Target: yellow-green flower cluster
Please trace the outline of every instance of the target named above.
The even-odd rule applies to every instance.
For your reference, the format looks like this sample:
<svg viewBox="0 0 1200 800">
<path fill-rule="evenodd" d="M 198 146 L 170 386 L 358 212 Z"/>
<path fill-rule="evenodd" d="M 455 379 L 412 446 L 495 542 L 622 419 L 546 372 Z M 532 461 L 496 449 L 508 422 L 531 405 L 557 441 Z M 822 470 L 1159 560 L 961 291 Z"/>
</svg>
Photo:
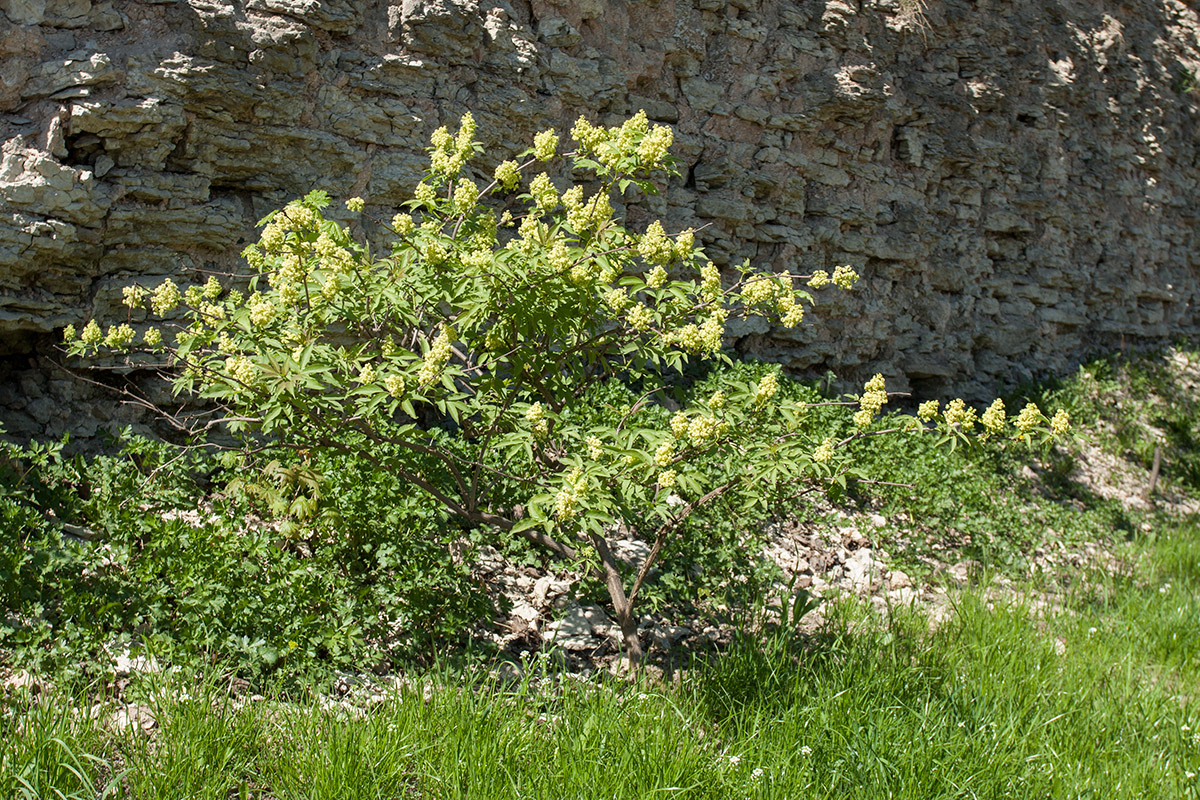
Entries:
<svg viewBox="0 0 1200 800">
<path fill-rule="evenodd" d="M 251 323 L 256 327 L 262 327 L 270 323 L 275 317 L 277 308 L 273 302 L 268 298 L 256 292 L 250 299 L 247 306 Z"/>
<path fill-rule="evenodd" d="M 475 206 L 479 195 L 478 188 L 474 181 L 469 178 L 464 177 L 459 179 L 455 186 L 452 199 L 456 213 L 465 213 Z"/>
<path fill-rule="evenodd" d="M 643 332 L 649 329 L 653 322 L 653 314 L 644 304 L 637 303 L 627 312 L 626 317 L 628 323 L 632 329 L 639 332 Z"/>
<path fill-rule="evenodd" d="M 638 156 L 644 166 L 652 167 L 658 164 L 667 154 L 673 142 L 673 132 L 669 127 L 658 125 L 644 135 L 637 149 Z"/>
<path fill-rule="evenodd" d="M 842 265 L 836 267 L 831 278 L 832 283 L 842 289 L 848 291 L 852 288 L 859 278 L 858 273 L 851 267 L 847 265 Z"/>
<path fill-rule="evenodd" d="M 357 378 L 358 382 L 362 385 L 368 385 L 374 383 L 377 377 L 374 367 L 369 363 L 363 365 L 359 371 Z"/>
<path fill-rule="evenodd" d="M 550 129 L 539 132 L 534 137 L 534 156 L 539 160 L 544 162 L 552 160 L 555 156 L 559 141 L 558 134 L 554 131 Z"/>
<path fill-rule="evenodd" d="M 561 199 L 566 211 L 568 225 L 576 232 L 581 234 L 601 227 L 614 213 L 607 193 L 598 192 L 585 202 L 583 198 L 583 189 L 579 186 L 574 186 L 564 193 Z"/>
<path fill-rule="evenodd" d="M 545 232 L 546 228 L 533 213 L 523 218 L 517 232 L 517 237 L 509 242 L 506 247 L 511 250 L 516 250 L 528 256 L 533 254 Z"/>
<path fill-rule="evenodd" d="M 345 205 L 348 210 L 353 213 L 361 213 L 365 208 L 365 200 L 361 197 L 356 197 L 348 198 L 345 202 Z"/>
<path fill-rule="evenodd" d="M 223 290 L 222 286 L 215 276 L 210 276 L 202 289 L 202 295 L 205 300 L 215 300 L 220 297 Z"/>
<path fill-rule="evenodd" d="M 802 321 L 804 313 L 802 306 L 796 302 L 794 294 L 782 288 L 776 299 L 776 311 L 780 316 L 782 324 L 786 327 L 794 327 Z"/>
<path fill-rule="evenodd" d="M 637 251 L 648 264 L 666 264 L 674 257 L 675 251 L 672 242 L 666 234 L 660 221 L 654 221 L 648 226 L 646 231 L 637 244 Z"/>
<path fill-rule="evenodd" d="M 406 213 L 401 212 L 393 216 L 391 223 L 393 229 L 398 236 L 406 236 L 412 233 L 415 228 L 415 224 L 411 215 Z"/>
<path fill-rule="evenodd" d="M 944 419 L 948 425 L 957 425 L 964 433 L 973 430 L 976 422 L 976 410 L 972 407 L 967 406 L 961 398 L 957 398 L 948 404 L 944 413 Z"/>
<path fill-rule="evenodd" d="M 327 302 L 334 302 L 343 287 L 337 275 L 328 275 L 321 286 L 320 297 Z M 291 282 L 279 286 L 279 296 L 281 303 L 288 305 L 294 305 L 299 302 L 300 296 L 299 287 Z"/>
<path fill-rule="evenodd" d="M 664 468 L 671 464 L 675 456 L 675 447 L 673 443 L 668 441 L 664 441 L 658 447 L 654 455 L 654 463 L 660 467 Z"/>
<path fill-rule="evenodd" d="M 460 128 L 457 134 L 455 145 L 457 151 L 464 154 L 469 153 L 474 142 L 474 138 L 476 131 L 476 123 L 473 116 L 470 112 L 466 112 L 460 119 Z"/>
<path fill-rule="evenodd" d="M 328 232 L 322 232 L 313 244 L 313 250 L 326 268 L 345 273 L 351 272 L 353 266 L 353 255 L 335 237 Z M 298 258 L 285 258 L 282 263 L 283 269 L 288 271 L 284 274 L 285 279 L 293 281 L 302 281 L 306 277 L 302 261 Z"/>
<path fill-rule="evenodd" d="M 664 491 L 668 491 L 675 487 L 677 479 L 677 472 L 671 468 L 660 472 L 657 481 L 659 488 Z"/>
<path fill-rule="evenodd" d="M 493 256 L 491 250 L 486 248 L 471 251 L 464 255 L 461 260 L 464 267 L 468 268 L 468 270 L 477 273 L 483 271 L 491 265 Z"/>
<path fill-rule="evenodd" d="M 595 279 L 597 274 L 595 262 L 590 260 L 584 260 L 571 267 L 569 274 L 570 280 L 577 286 L 583 286 L 590 283 Z"/>
<path fill-rule="evenodd" d="M 564 478 L 563 486 L 556 495 L 554 515 L 561 521 L 567 521 L 573 518 L 578 512 L 581 503 L 586 493 L 586 478 L 581 470 L 577 467 L 571 469 Z"/>
<path fill-rule="evenodd" d="M 509 159 L 498 164 L 494 172 L 494 180 L 503 188 L 510 191 L 514 189 L 519 185 L 520 175 L 520 165 L 515 161 Z"/>
<path fill-rule="evenodd" d="M 456 175 L 465 164 L 471 153 L 476 126 L 473 116 L 468 112 L 462 116 L 457 137 L 451 137 L 447 128 L 443 126 L 435 130 L 431 137 L 432 152 L 430 158 L 431 169 L 434 173 L 449 176 Z"/>
<path fill-rule="evenodd" d="M 104 339 L 104 344 L 108 347 L 118 350 L 125 350 L 132 344 L 135 338 L 135 332 L 132 327 L 127 324 L 122 324 L 109 327 Z"/>
<path fill-rule="evenodd" d="M 1033 432 L 1042 422 L 1045 418 L 1037 405 L 1031 402 L 1026 405 L 1018 415 L 1014 423 L 1015 426 L 1022 435 L 1027 435 Z"/>
<path fill-rule="evenodd" d="M 419 250 L 423 259 L 431 266 L 436 266 L 440 265 L 446 261 L 448 254 L 444 246 L 438 241 L 430 239 L 421 244 Z"/>
<path fill-rule="evenodd" d="M 713 262 L 707 262 L 701 269 L 701 281 L 700 293 L 702 298 L 707 301 L 711 301 L 715 300 L 720 296 L 722 288 L 719 268 Z"/>
<path fill-rule="evenodd" d="M 820 463 L 825 463 L 831 460 L 834 455 L 834 443 L 832 438 L 826 438 L 814 451 L 812 457 L 813 461 Z"/>
<path fill-rule="evenodd" d="M 443 326 L 439 334 L 432 343 L 418 371 L 417 380 L 418 385 L 424 387 L 429 385 L 440 378 L 452 355 L 452 333 L 448 327 Z"/>
<path fill-rule="evenodd" d="M 266 264 L 266 260 L 261 248 L 255 244 L 251 244 L 242 250 L 241 255 L 256 272 L 262 272 Z"/>
<path fill-rule="evenodd" d="M 939 401 L 935 399 L 923 402 L 919 406 L 917 415 L 922 422 L 929 422 L 936 418 L 939 413 Z"/>
<path fill-rule="evenodd" d="M 398 399 L 404 395 L 405 391 L 405 382 L 402 376 L 396 373 L 390 373 L 384 379 L 383 383 L 385 389 L 391 397 Z"/>
<path fill-rule="evenodd" d="M 774 304 L 782 287 L 774 275 L 760 275 L 748 280 L 741 290 L 741 300 L 747 307 L 751 307 Z"/>
<path fill-rule="evenodd" d="M 684 230 L 677 234 L 673 246 L 674 254 L 677 259 L 682 260 L 686 260 L 691 257 L 695 239 L 695 234 L 694 230 L 689 228 Z"/>
<path fill-rule="evenodd" d="M 607 128 L 594 126 L 583 117 L 578 119 L 571 131 L 572 138 L 579 144 L 578 151 L 582 154 L 594 156 L 595 160 L 607 167 L 613 168 L 629 154 L 636 154 L 643 169 L 650 170 L 660 164 L 673 142 L 673 132 L 666 126 L 656 125 L 651 129 L 645 111 L 640 111 L 618 127 Z"/>
<path fill-rule="evenodd" d="M 764 376 L 759 382 L 756 391 L 754 400 L 755 404 L 760 406 L 765 404 L 771 400 L 778 391 L 778 373 L 772 372 Z"/>
<path fill-rule="evenodd" d="M 877 372 L 864 386 L 864 394 L 860 396 L 859 401 L 860 410 L 853 417 L 854 424 L 859 427 L 867 427 L 880 412 L 883 405 L 887 403 L 887 396 L 884 377 Z"/>
<path fill-rule="evenodd" d="M 788 327 L 793 327 L 801 322 L 804 314 L 802 306 L 798 304 L 789 279 L 784 276 L 765 274 L 750 278 L 741 290 L 741 300 L 747 308 L 770 306 L 780 315 L 782 323 Z"/>
<path fill-rule="evenodd" d="M 123 288 L 123 304 L 130 309 L 134 309 L 141 306 L 147 294 L 146 290 L 141 285 L 131 285 Z"/>
<path fill-rule="evenodd" d="M 602 458 L 604 453 L 603 444 L 600 438 L 594 435 L 589 435 L 585 441 L 588 452 L 588 457 L 593 461 L 598 461 Z"/>
<path fill-rule="evenodd" d="M 543 214 L 551 212 L 557 207 L 559 200 L 557 191 L 547 174 L 543 172 L 536 176 L 530 183 L 530 193 L 539 212 Z"/>
<path fill-rule="evenodd" d="M 161 316 L 171 312 L 178 306 L 182 298 L 178 286 L 169 278 L 156 288 L 151 297 L 151 307 L 154 313 Z"/>
<path fill-rule="evenodd" d="M 716 441 L 726 431 L 723 423 L 711 416 L 698 416 L 690 420 L 687 435 L 690 443 L 695 447 L 699 448 L 704 447 Z"/>
<path fill-rule="evenodd" d="M 1055 414 L 1050 423 L 1051 433 L 1057 436 L 1064 435 L 1069 431 L 1070 426 L 1069 413 L 1064 409 L 1059 409 Z"/>
<path fill-rule="evenodd" d="M 273 223 L 283 231 L 303 231 L 311 229 L 318 223 L 318 215 L 314 210 L 298 200 L 293 200 L 286 205 L 282 212 L 274 218 Z"/>
<path fill-rule="evenodd" d="M 254 382 L 257 376 L 257 368 L 254 363 L 244 356 L 239 355 L 226 358 L 225 363 L 225 370 L 234 380 L 247 387 L 251 386 Z"/>
<path fill-rule="evenodd" d="M 419 203 L 426 206 L 431 205 L 436 202 L 437 196 L 436 191 L 433 186 L 424 182 L 419 182 L 414 189 L 414 199 Z"/>
<path fill-rule="evenodd" d="M 715 353 L 720 349 L 723 339 L 726 310 L 717 308 L 700 326 L 690 323 L 680 327 L 667 338 L 689 352 L 698 353 Z"/>
<path fill-rule="evenodd" d="M 670 426 L 673 434 L 678 438 L 683 438 L 688 432 L 690 422 L 687 414 L 682 411 L 678 411 L 672 417 L 670 421 Z"/>
<path fill-rule="evenodd" d="M 997 398 L 984 412 L 979 420 L 988 434 L 998 434 L 1003 431 L 1007 422 L 1005 406 L 1001 398 Z"/>
<path fill-rule="evenodd" d="M 267 253 L 280 253 L 288 240 L 289 231 L 302 232 L 309 230 L 318 223 L 318 214 L 300 201 L 292 201 L 278 213 L 274 215 L 261 232 L 259 242 L 261 249 Z M 253 248 L 248 248 L 245 254 L 250 265 L 259 270 L 263 264 L 262 253 Z"/>
<path fill-rule="evenodd" d="M 706 404 L 711 409 L 718 411 L 724 408 L 727 404 L 727 394 L 722 390 L 718 390 L 709 398 Z"/>
<path fill-rule="evenodd" d="M 811 288 L 818 289 L 828 285 L 833 284 L 844 290 L 850 290 L 859 278 L 858 273 L 851 267 L 847 265 L 840 265 L 835 268 L 832 276 L 825 270 L 817 270 L 810 277 L 808 284 Z"/>
<path fill-rule="evenodd" d="M 666 283 L 668 279 L 668 272 L 660 265 L 655 267 L 646 274 L 645 280 L 648 288 L 656 290 L 662 288 Z"/>
<path fill-rule="evenodd" d="M 561 239 L 556 239 L 551 246 L 546 254 L 546 261 L 556 272 L 561 274 L 566 272 L 572 266 L 572 259 L 570 251 L 565 241 Z"/>
<path fill-rule="evenodd" d="M 580 116 L 572 128 L 571 136 L 580 146 L 582 152 L 593 151 L 609 139 L 609 133 L 605 128 L 593 126 L 585 117 Z"/>
<path fill-rule="evenodd" d="M 64 343 L 72 343 L 77 337 L 77 331 L 74 324 L 68 324 L 63 331 L 63 339 Z"/>
<path fill-rule="evenodd" d="M 530 426 L 535 438 L 540 439 L 546 438 L 549 434 L 549 421 L 546 417 L 544 408 L 540 402 L 535 402 L 530 405 L 525 414 L 525 418 Z"/>
<path fill-rule="evenodd" d="M 614 313 L 618 314 L 624 310 L 628 306 L 631 301 L 625 289 L 620 287 L 615 287 L 606 292 L 603 298 L 605 303 Z"/>
<path fill-rule="evenodd" d="M 184 302 L 188 305 L 198 309 L 204 298 L 204 292 L 203 288 L 197 285 L 188 286 L 184 293 Z"/>
<path fill-rule="evenodd" d="M 103 339 L 103 334 L 101 329 L 94 319 L 88 322 L 84 327 L 80 336 L 81 340 L 85 345 L 94 346 L 98 345 Z"/>
<path fill-rule="evenodd" d="M 618 128 L 610 129 L 610 133 L 614 136 L 617 144 L 624 149 L 630 148 L 649 132 L 649 123 L 645 110 L 641 109 L 627 120 Z"/>
<path fill-rule="evenodd" d="M 148 347 L 154 349 L 160 347 L 163 342 L 161 331 L 157 328 L 151 327 L 145 331 L 143 338 L 144 344 Z"/>
<path fill-rule="evenodd" d="M 273 288 L 278 288 L 289 283 L 304 283 L 308 278 L 307 260 L 295 253 L 290 253 L 278 259 L 279 269 L 269 274 L 268 280 Z M 320 256 L 324 254 L 328 257 L 340 257 L 343 251 L 327 234 L 321 234 L 313 245 L 314 252 Z"/>
</svg>

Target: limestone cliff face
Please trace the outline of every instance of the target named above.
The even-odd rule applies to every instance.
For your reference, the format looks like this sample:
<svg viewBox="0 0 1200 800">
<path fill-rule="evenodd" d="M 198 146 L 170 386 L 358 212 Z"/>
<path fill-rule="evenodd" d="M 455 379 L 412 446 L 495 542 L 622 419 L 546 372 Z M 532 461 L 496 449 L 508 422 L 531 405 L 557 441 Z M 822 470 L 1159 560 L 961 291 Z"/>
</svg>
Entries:
<svg viewBox="0 0 1200 800">
<path fill-rule="evenodd" d="M 639 109 L 674 126 L 683 174 L 661 196 L 631 200 L 624 212 L 635 227 L 659 216 L 671 227 L 705 226 L 700 237 L 713 260 L 806 271 L 849 262 L 864 274 L 858 292 L 834 299 L 813 323 L 791 332 L 753 325 L 736 331 L 741 350 L 809 373 L 832 367 L 855 380 L 877 370 L 920 391 L 984 392 L 1038 372 L 1060 370 L 1088 350 L 1198 333 L 1200 30 L 1195 4 L 1168 0 L 928 0 L 923 17 L 902 11 L 899 0 L 586 0 L 575 2 L 480 0 L 0 0 L 0 415 L 12 433 L 48 432 L 72 425 L 85 433 L 122 415 L 103 402 L 82 413 L 66 400 L 84 391 L 47 364 L 58 327 L 94 315 L 115 319 L 122 285 L 179 273 L 232 270 L 259 216 L 311 188 L 368 198 L 368 212 L 386 219 L 419 177 L 430 131 L 472 110 L 492 163 L 521 150 L 542 127 L 568 127 L 580 113 L 611 125 Z"/>
</svg>

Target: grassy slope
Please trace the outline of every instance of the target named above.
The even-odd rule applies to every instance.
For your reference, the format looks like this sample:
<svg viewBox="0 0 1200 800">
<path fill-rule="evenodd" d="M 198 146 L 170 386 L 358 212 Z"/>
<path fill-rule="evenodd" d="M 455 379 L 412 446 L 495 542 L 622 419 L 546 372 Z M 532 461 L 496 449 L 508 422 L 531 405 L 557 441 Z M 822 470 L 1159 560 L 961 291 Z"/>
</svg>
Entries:
<svg viewBox="0 0 1200 800">
<path fill-rule="evenodd" d="M 563 678 L 508 687 L 438 678 L 427 700 L 412 692 L 393 695 L 361 716 L 309 704 L 248 703 L 238 708 L 212 682 L 188 688 L 191 700 L 171 699 L 188 681 L 178 678 L 140 688 L 160 725 L 152 738 L 135 732 L 114 733 L 69 711 L 60 699 L 5 718 L 0 734 L 16 747 L 2 758 L 0 796 L 88 796 L 117 772 L 122 796 L 149 798 L 267 796 L 283 798 L 420 797 L 470 798 L 815 797 L 1196 797 L 1200 783 L 1200 549 L 1200 529 L 1181 527 L 1142 546 L 1129 574 L 1097 577 L 1070 598 L 1068 612 L 1041 618 L 1020 607 L 988 608 L 977 592 L 959 595 L 956 615 L 933 631 L 921 617 L 899 613 L 885 624 L 853 602 L 840 607 L 821 636 L 807 640 L 782 632 L 742 640 L 719 661 L 690 670 L 678 686 L 606 684 Z"/>
</svg>

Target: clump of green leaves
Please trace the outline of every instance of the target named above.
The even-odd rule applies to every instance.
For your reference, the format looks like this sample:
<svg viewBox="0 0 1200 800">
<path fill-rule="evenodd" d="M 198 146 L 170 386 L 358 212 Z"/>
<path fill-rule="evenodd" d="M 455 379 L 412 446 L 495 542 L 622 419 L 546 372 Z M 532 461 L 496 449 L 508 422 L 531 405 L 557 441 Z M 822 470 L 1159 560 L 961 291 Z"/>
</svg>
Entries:
<svg viewBox="0 0 1200 800">
<path fill-rule="evenodd" d="M 328 674 L 330 670 L 370 668 L 431 653 L 445 643 L 459 641 L 472 622 L 490 610 L 490 602 L 470 578 L 468 564 L 454 562 L 446 546 L 454 531 L 444 528 L 444 513 L 427 502 L 392 503 L 399 493 L 397 478 L 338 454 L 322 454 L 307 467 L 328 476 L 309 525 L 288 527 L 286 515 L 264 523 L 261 496 L 243 491 L 245 470 L 230 473 L 206 452 L 129 437 L 117 456 L 65 456 L 62 443 L 21 446 L 0 442 L 0 528 L 10 535 L 0 538 L 0 598 L 7 612 L 0 619 L 0 650 L 4 665 L 97 679 L 111 673 L 113 659 L 127 650 L 149 650 L 175 664 L 223 662 L 246 677 Z M 260 484 L 282 495 L 287 469 L 264 474 Z"/>
</svg>

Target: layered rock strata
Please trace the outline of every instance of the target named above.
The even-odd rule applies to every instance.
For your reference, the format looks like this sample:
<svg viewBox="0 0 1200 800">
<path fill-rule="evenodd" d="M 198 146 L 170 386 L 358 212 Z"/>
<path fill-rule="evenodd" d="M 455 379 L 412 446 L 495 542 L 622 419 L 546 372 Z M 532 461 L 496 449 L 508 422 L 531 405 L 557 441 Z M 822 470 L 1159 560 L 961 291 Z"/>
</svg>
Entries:
<svg viewBox="0 0 1200 800">
<path fill-rule="evenodd" d="M 84 434 L 138 415 L 107 400 L 81 404 L 95 389 L 54 369 L 56 332 L 69 321 L 124 318 L 119 291 L 126 284 L 231 271 L 263 213 L 312 188 L 368 198 L 368 213 L 385 220 L 421 175 L 428 134 L 471 110 L 488 150 L 482 170 L 524 148 L 538 129 L 569 126 L 580 113 L 611 125 L 640 109 L 675 128 L 681 175 L 655 198 L 629 197 L 624 212 L 635 227 L 661 217 L 668 228 L 703 227 L 700 238 L 714 261 L 799 272 L 851 263 L 864 275 L 856 293 L 832 298 L 795 331 L 750 324 L 733 331 L 740 351 L 813 375 L 831 367 L 851 381 L 881 370 L 895 387 L 978 396 L 1034 375 L 1062 371 L 1087 352 L 1197 334 L 1200 23 L 1195 10 L 1179 0 L 927 0 L 923 9 L 913 0 L 586 0 L 579 2 L 480 0 L 0 0 L 0 419 L 17 435 L 73 429 Z"/>
</svg>

